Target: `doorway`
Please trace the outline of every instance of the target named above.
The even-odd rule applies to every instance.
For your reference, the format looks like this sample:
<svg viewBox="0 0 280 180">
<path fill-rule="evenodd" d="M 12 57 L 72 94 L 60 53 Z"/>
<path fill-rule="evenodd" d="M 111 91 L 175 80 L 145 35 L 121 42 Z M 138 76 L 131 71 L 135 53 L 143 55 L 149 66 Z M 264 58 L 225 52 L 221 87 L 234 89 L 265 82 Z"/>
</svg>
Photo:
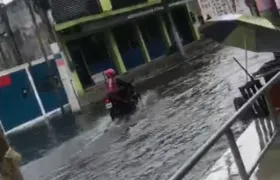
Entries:
<svg viewBox="0 0 280 180">
<path fill-rule="evenodd" d="M 172 9 L 172 15 L 178 31 L 182 40 L 182 43 L 185 45 L 191 43 L 193 41 L 194 41 L 192 34 L 191 28 L 188 21 L 187 14 L 187 8 L 183 7 L 185 6 L 181 6 Z"/>
<path fill-rule="evenodd" d="M 114 62 L 113 62 L 111 54 L 109 52 L 108 43 L 103 32 L 99 32 L 89 36 L 88 36 L 80 40 L 80 44 L 83 52 L 85 61 L 87 65 L 91 76 L 97 74 L 106 70 L 107 69 L 111 68 L 116 69 Z"/>
<path fill-rule="evenodd" d="M 127 69 L 132 69 L 140 65 L 145 63 L 144 57 L 143 57 L 137 37 L 136 31 L 133 26 L 133 24 L 128 23 L 130 24 L 125 24 L 117 26 L 113 30 L 114 35 L 117 42 L 118 46 L 120 52 L 124 63 Z"/>
<path fill-rule="evenodd" d="M 152 16 L 148 16 L 138 21 L 139 27 L 142 33 L 144 41 L 145 41 L 149 54 L 152 60 L 164 55 L 167 53 L 167 48 L 162 38 L 160 26 L 160 22 L 159 21 L 155 15 L 150 15 Z"/>
<path fill-rule="evenodd" d="M 71 42 L 67 44 L 73 63 L 73 65 L 77 73 L 83 87 L 85 89 L 93 85 L 94 84 L 90 74 L 90 72 L 84 56 L 82 49 L 78 43 L 74 42 Z"/>
<path fill-rule="evenodd" d="M 104 32 L 99 32 L 82 38 L 68 42 L 67 47 L 68 45 L 69 52 L 72 58 L 73 64 L 73 68 L 75 68 L 82 84 L 83 88 L 86 89 L 96 84 L 92 77 L 102 72 L 107 69 L 111 68 L 116 69 L 115 65 L 109 52 L 107 43 Z"/>
</svg>

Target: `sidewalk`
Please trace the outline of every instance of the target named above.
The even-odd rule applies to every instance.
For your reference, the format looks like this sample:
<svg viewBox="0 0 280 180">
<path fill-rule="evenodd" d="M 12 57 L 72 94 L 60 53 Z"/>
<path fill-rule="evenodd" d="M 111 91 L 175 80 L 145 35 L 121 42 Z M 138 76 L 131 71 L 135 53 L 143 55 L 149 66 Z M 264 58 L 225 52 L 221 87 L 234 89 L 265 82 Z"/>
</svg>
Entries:
<svg viewBox="0 0 280 180">
<path fill-rule="evenodd" d="M 279 169 L 280 161 L 280 135 L 278 134 L 275 140 L 264 156 L 260 163 L 259 168 L 259 169 L 256 174 L 257 180 L 279 180 L 280 178 L 280 173 Z"/>
<path fill-rule="evenodd" d="M 133 79 L 136 86 L 145 80 L 151 78 L 169 70 L 179 65 L 188 61 L 191 62 L 195 59 L 200 57 L 217 48 L 216 43 L 208 39 L 201 39 L 203 40 L 196 41 L 192 43 L 185 46 L 185 50 L 187 55 L 187 61 L 182 61 L 179 54 L 175 53 L 168 56 L 164 56 L 157 59 L 153 60 L 149 63 L 144 64 L 137 67 L 122 75 L 121 74 L 121 78 L 125 80 L 129 80 Z M 96 85 L 91 88 L 87 90 L 83 96 L 78 99 L 82 108 L 90 104 L 98 102 L 102 100 L 105 96 L 105 87 L 103 83 L 102 84 Z"/>
</svg>

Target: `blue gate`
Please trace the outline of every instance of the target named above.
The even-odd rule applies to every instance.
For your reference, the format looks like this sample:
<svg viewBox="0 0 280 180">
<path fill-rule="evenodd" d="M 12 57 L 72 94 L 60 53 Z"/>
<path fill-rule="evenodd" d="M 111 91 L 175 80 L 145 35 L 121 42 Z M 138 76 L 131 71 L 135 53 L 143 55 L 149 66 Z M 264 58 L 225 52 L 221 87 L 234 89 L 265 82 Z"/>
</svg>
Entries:
<svg viewBox="0 0 280 180">
<path fill-rule="evenodd" d="M 29 82 L 27 74 L 25 70 L 22 70 L 9 74 L 12 83 L 7 86 L 0 88 L 0 118 L 6 131 L 9 130 L 28 121 L 36 118 L 42 115 L 39 105 L 36 99 L 35 95 Z"/>
<path fill-rule="evenodd" d="M 59 75 L 56 65 L 55 61 L 50 59 L 49 64 L 50 62 L 50 67 L 48 67 L 47 63 L 43 63 L 35 65 L 31 67 L 31 74 L 38 91 L 40 97 L 43 105 L 46 112 L 47 113 L 56 109 L 63 105 L 67 104 L 68 102 L 66 94 L 62 84 L 56 91 L 54 86 L 53 85 L 53 77 L 60 78 Z"/>
</svg>

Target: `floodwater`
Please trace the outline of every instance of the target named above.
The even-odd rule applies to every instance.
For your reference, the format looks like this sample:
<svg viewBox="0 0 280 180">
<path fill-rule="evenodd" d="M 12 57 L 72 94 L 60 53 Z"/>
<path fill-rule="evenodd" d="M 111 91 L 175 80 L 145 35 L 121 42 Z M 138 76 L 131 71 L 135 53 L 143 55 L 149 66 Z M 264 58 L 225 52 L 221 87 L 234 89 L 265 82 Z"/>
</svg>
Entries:
<svg viewBox="0 0 280 180">
<path fill-rule="evenodd" d="M 12 135 L 8 138 L 14 147 L 24 156 L 22 170 L 26 179 L 31 180 L 87 180 L 91 179 L 100 180 L 145 180 L 168 179 L 217 129 L 234 113 L 233 98 L 239 95 L 238 89 L 245 81 L 245 74 L 232 59 L 233 55 L 244 64 L 244 51 L 228 47 L 220 47 L 215 51 L 209 52 L 198 59 L 191 61 L 196 71 L 189 73 L 184 63 L 176 68 L 144 82 L 143 103 L 139 111 L 131 117 L 131 121 L 117 125 L 110 122 L 110 118 L 102 108 L 95 106 L 90 108 L 85 112 L 74 117 L 70 115 L 52 120 L 48 125 L 40 125 L 24 132 Z M 200 179 L 227 147 L 222 140 L 203 160 L 186 179 Z M 261 54 L 249 53 L 249 71 L 254 73 L 264 62 L 272 59 L 272 54 Z M 234 127 L 237 134 L 244 130 L 243 124 L 239 123 Z"/>
</svg>

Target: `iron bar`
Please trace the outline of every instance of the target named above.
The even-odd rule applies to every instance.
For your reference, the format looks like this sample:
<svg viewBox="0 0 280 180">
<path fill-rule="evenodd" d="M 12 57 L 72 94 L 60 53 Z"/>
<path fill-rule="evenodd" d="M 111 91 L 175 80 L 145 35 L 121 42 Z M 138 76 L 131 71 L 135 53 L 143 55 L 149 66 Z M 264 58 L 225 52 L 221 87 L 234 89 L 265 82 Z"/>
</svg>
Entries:
<svg viewBox="0 0 280 180">
<path fill-rule="evenodd" d="M 233 59 L 242 69 L 246 74 L 248 76 L 249 76 L 252 81 L 254 80 L 253 76 L 248 72 L 247 67 L 245 69 L 238 60 L 234 57 L 233 58 Z M 247 55 L 246 54 L 246 56 L 247 56 Z"/>
<path fill-rule="evenodd" d="M 273 135 L 273 130 L 270 118 L 269 117 L 265 119 L 264 119 L 266 123 L 267 128 L 268 128 L 269 137 L 270 139 Z"/>
<path fill-rule="evenodd" d="M 253 174 L 256 168 L 260 162 L 262 158 L 265 154 L 270 146 L 274 140 L 278 133 L 278 131 L 276 130 L 273 135 L 271 139 L 269 141 L 265 147 L 261 152 L 259 156 L 254 164 L 248 173 L 249 177 Z"/>
<path fill-rule="evenodd" d="M 260 124 L 258 119 L 254 119 L 254 120 L 256 127 L 256 131 L 258 135 L 259 139 L 259 141 L 261 149 L 263 149 L 265 146 L 265 144 L 262 131 L 261 130 Z"/>
<path fill-rule="evenodd" d="M 264 120 L 265 122 L 264 118 L 258 118 L 259 123 L 260 121 L 261 128 L 264 134 L 264 138 L 265 142 L 268 142 L 269 140 L 269 134 L 266 126 Z"/>
</svg>

